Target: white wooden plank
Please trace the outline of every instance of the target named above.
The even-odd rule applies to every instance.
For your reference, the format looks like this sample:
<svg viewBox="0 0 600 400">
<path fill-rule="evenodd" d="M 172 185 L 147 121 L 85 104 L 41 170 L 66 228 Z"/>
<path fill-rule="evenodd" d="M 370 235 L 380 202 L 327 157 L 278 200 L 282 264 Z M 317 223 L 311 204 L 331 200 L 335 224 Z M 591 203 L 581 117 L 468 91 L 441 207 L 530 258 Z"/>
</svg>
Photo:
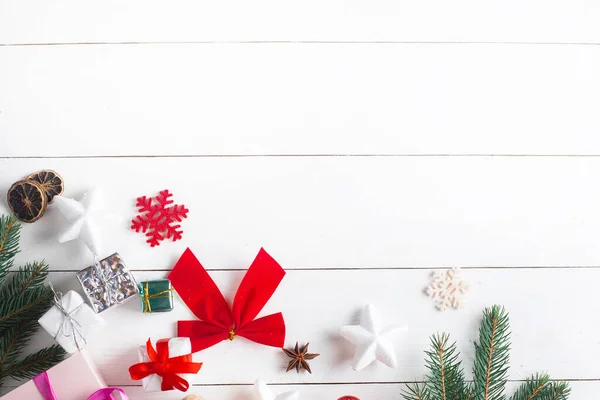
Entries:
<svg viewBox="0 0 600 400">
<path fill-rule="evenodd" d="M 335 400 L 344 395 L 351 394 L 365 400 L 382 399 L 400 399 L 399 393 L 403 388 L 403 384 L 376 384 L 370 385 L 350 384 L 342 385 L 296 385 L 276 386 L 272 388 L 275 393 L 291 390 L 298 390 L 301 394 L 301 398 L 307 398 L 321 400 Z M 140 387 L 124 387 L 130 399 L 135 400 L 159 399 L 166 400 L 179 400 L 187 394 L 194 394 L 203 396 L 208 400 L 252 400 L 252 386 L 194 386 L 185 394 L 175 391 L 156 393 L 144 393 Z M 595 381 L 589 382 L 576 382 L 569 383 L 572 388 L 571 400 L 593 400 L 600 390 L 600 382 Z M 510 384 L 511 389 L 516 384 Z M 7 391 L 0 391 L 0 395 Z"/>
<path fill-rule="evenodd" d="M 428 281 L 430 270 L 290 271 L 261 314 L 283 311 L 287 327 L 286 345 L 309 341 L 311 351 L 322 354 L 311 363 L 313 374 L 285 373 L 286 357 L 280 350 L 254 344 L 244 339 L 224 342 L 194 355 L 195 359 L 206 363 L 192 382 L 203 385 L 224 384 L 248 384 L 259 378 L 282 384 L 296 384 L 372 382 L 388 383 L 421 380 L 425 372 L 423 351 L 429 347 L 429 336 L 436 332 L 447 332 L 458 342 L 468 377 L 471 373 L 473 353 L 472 341 L 476 339 L 482 308 L 495 304 L 504 304 L 511 315 L 512 341 L 510 379 L 521 380 L 536 372 L 547 372 L 557 379 L 600 379 L 595 355 L 600 354 L 600 345 L 596 334 L 600 309 L 594 290 L 581 290 L 582 282 L 596 282 L 600 276 L 600 269 L 484 269 L 465 271 L 465 277 L 474 285 L 465 309 L 441 313 L 435 310 L 431 301 L 422 292 Z M 136 347 L 146 342 L 148 337 L 159 338 L 176 336 L 176 321 L 195 318 L 177 297 L 174 311 L 167 313 L 147 315 L 141 312 L 139 302 L 135 300 L 103 313 L 107 323 L 107 329 L 92 336 L 88 347 L 101 373 L 110 385 L 137 385 L 128 377 L 127 368 L 138 361 Z M 399 336 L 395 347 L 400 366 L 394 370 L 379 364 L 372 365 L 358 373 L 350 369 L 354 347 L 339 336 L 339 326 L 358 323 L 360 312 L 365 303 L 372 303 L 380 308 L 387 322 L 409 326 L 408 333 Z M 231 300 L 243 275 L 242 271 L 212 271 L 211 275 L 226 297 Z M 78 284 L 72 273 L 51 273 L 51 279 L 58 290 L 78 289 Z M 136 272 L 139 281 L 166 276 L 162 272 Z M 36 346 L 44 346 L 52 341 L 50 336 L 42 332 L 37 336 Z"/>
<path fill-rule="evenodd" d="M 388 399 L 401 399 L 400 391 L 405 387 L 401 384 L 381 384 L 371 385 L 345 384 L 343 385 L 302 385 L 280 386 L 273 388 L 274 393 L 290 390 L 298 390 L 301 394 L 301 398 L 321 400 L 335 400 L 342 396 L 350 394 L 365 400 Z M 252 399 L 252 386 L 230 387 L 232 386 L 222 387 L 210 386 L 206 387 L 193 387 L 189 393 L 201 395 L 208 400 L 247 400 Z M 596 398 L 600 390 L 600 382 L 570 382 L 572 390 L 570 399 L 577 400 L 591 400 Z M 145 393 L 138 387 L 133 388 L 126 388 L 131 400 L 145 399 L 167 399 L 178 400 L 183 396 L 179 393 L 161 393 L 151 394 Z M 511 383 L 510 388 L 514 390 L 517 384 Z"/>
<path fill-rule="evenodd" d="M 296 154 L 600 154 L 600 81 L 596 79 L 600 64 L 600 48 L 596 46 L 341 44 L 184 44 L 176 45 L 150 45 L 10 47 L 0 48 L 0 131 L 3 141 L 0 156 L 167 155 Z"/>
<path fill-rule="evenodd" d="M 594 184 L 600 170 L 600 157 L 292 157 L 219 158 L 39 159 L 0 159 L 0 187 L 5 192 L 13 182 L 41 169 L 52 168 L 62 174 L 66 182 L 66 196 L 77 198 L 94 185 L 104 188 L 107 218 L 100 223 L 106 256 L 118 250 L 132 269 L 170 269 L 186 247 L 191 247 L 208 269 L 246 269 L 262 245 L 287 269 L 304 268 L 360 268 L 462 266 L 600 266 L 597 228 L 600 224 L 600 187 Z M 78 270 L 90 263 L 90 255 L 84 246 L 76 242 L 59 245 L 56 241 L 65 223 L 58 210 L 51 206 L 42 220 L 23 226 L 22 250 L 18 262 L 45 258 L 55 269 Z M 129 229 L 131 219 L 136 215 L 135 198 L 142 195 L 153 195 L 166 187 L 174 194 L 174 201 L 190 208 L 189 218 L 183 221 L 184 239 L 175 243 L 168 242 L 151 249 L 145 242 L 145 237 Z M 0 211 L 7 210 L 2 201 Z"/>
<path fill-rule="evenodd" d="M 221 3 L 174 0 L 167 3 L 156 0 L 136 0 L 125 2 L 110 0 L 95 4 L 89 4 L 74 0 L 62 0 L 49 3 L 42 0 L 10 1 L 0 1 L 0 43 L 62 43 L 85 42 L 180 41 L 431 41 L 553 42 L 568 43 L 576 42 L 597 43 L 600 37 L 600 29 L 597 22 L 600 17 L 600 8 L 597 2 L 585 0 L 514 0 L 494 1 L 460 0 L 449 2 L 442 0 L 423 0 L 418 2 L 386 0 L 357 1 L 337 0 L 328 1 L 306 0 L 300 3 L 274 0 L 260 0 L 250 3 L 238 0 Z"/>
</svg>

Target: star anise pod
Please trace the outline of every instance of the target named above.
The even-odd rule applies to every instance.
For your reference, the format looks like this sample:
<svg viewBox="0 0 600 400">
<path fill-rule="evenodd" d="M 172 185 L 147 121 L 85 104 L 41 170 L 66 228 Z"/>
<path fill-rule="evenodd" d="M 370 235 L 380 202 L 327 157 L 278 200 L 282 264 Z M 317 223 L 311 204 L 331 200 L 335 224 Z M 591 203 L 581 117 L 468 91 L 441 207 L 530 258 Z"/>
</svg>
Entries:
<svg viewBox="0 0 600 400">
<path fill-rule="evenodd" d="M 307 353 L 309 344 L 308 342 L 300 351 L 298 342 L 297 341 L 294 350 L 282 349 L 288 357 L 293 358 L 288 364 L 286 371 L 287 372 L 295 368 L 299 374 L 301 368 L 306 370 L 312 374 L 312 372 L 307 360 L 311 360 L 315 358 L 321 354 Z"/>
</svg>

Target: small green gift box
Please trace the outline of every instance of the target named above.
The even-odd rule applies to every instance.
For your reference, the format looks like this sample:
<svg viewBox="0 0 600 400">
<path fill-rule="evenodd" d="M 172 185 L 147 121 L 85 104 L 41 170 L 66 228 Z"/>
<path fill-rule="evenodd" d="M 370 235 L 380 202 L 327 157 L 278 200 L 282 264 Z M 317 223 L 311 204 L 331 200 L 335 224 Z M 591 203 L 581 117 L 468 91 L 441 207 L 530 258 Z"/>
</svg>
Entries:
<svg viewBox="0 0 600 400">
<path fill-rule="evenodd" d="M 162 312 L 172 311 L 173 307 L 173 289 L 170 280 L 166 279 L 161 279 L 157 280 L 152 280 L 143 282 L 139 284 L 139 288 L 142 304 L 143 313 Z"/>
</svg>

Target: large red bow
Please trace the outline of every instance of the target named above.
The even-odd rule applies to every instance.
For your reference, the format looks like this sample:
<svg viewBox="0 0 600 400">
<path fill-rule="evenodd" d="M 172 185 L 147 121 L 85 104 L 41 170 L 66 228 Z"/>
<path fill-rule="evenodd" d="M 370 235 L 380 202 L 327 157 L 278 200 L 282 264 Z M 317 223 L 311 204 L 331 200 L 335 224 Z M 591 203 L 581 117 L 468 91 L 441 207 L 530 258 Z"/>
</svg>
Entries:
<svg viewBox="0 0 600 400">
<path fill-rule="evenodd" d="M 201 321 L 178 321 L 178 337 L 191 337 L 192 351 L 196 352 L 212 346 L 225 339 L 233 340 L 236 335 L 241 336 L 258 343 L 279 348 L 283 348 L 285 337 L 285 325 L 282 313 L 272 314 L 255 320 L 255 318 L 270 298 L 285 275 L 285 271 L 281 267 L 265 250 L 261 249 L 245 275 L 238 289 L 231 308 L 208 273 L 196 258 L 192 251 L 188 248 L 182 255 L 169 275 L 172 285 L 189 308 Z"/>
<path fill-rule="evenodd" d="M 161 389 L 163 391 L 175 389 L 186 392 L 189 387 L 189 383 L 177 374 L 188 374 L 197 373 L 202 366 L 202 363 L 193 363 L 191 354 L 170 358 L 168 346 L 169 339 L 162 339 L 157 342 L 155 351 L 149 338 L 146 344 L 148 355 L 151 361 L 139 363 L 134 365 L 129 368 L 130 375 L 133 380 L 140 380 L 155 373 L 162 378 Z"/>
</svg>

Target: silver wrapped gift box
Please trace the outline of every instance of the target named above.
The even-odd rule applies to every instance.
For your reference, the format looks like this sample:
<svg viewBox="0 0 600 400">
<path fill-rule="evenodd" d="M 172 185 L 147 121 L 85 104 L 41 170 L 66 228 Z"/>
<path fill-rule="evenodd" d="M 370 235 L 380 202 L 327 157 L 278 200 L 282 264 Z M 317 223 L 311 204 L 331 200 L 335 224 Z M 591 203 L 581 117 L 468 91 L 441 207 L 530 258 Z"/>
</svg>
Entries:
<svg viewBox="0 0 600 400">
<path fill-rule="evenodd" d="M 77 273 L 77 277 L 92 307 L 97 314 L 138 295 L 138 285 L 133 276 L 117 252 L 110 256 L 98 262 L 94 265 L 86 268 Z"/>
</svg>

